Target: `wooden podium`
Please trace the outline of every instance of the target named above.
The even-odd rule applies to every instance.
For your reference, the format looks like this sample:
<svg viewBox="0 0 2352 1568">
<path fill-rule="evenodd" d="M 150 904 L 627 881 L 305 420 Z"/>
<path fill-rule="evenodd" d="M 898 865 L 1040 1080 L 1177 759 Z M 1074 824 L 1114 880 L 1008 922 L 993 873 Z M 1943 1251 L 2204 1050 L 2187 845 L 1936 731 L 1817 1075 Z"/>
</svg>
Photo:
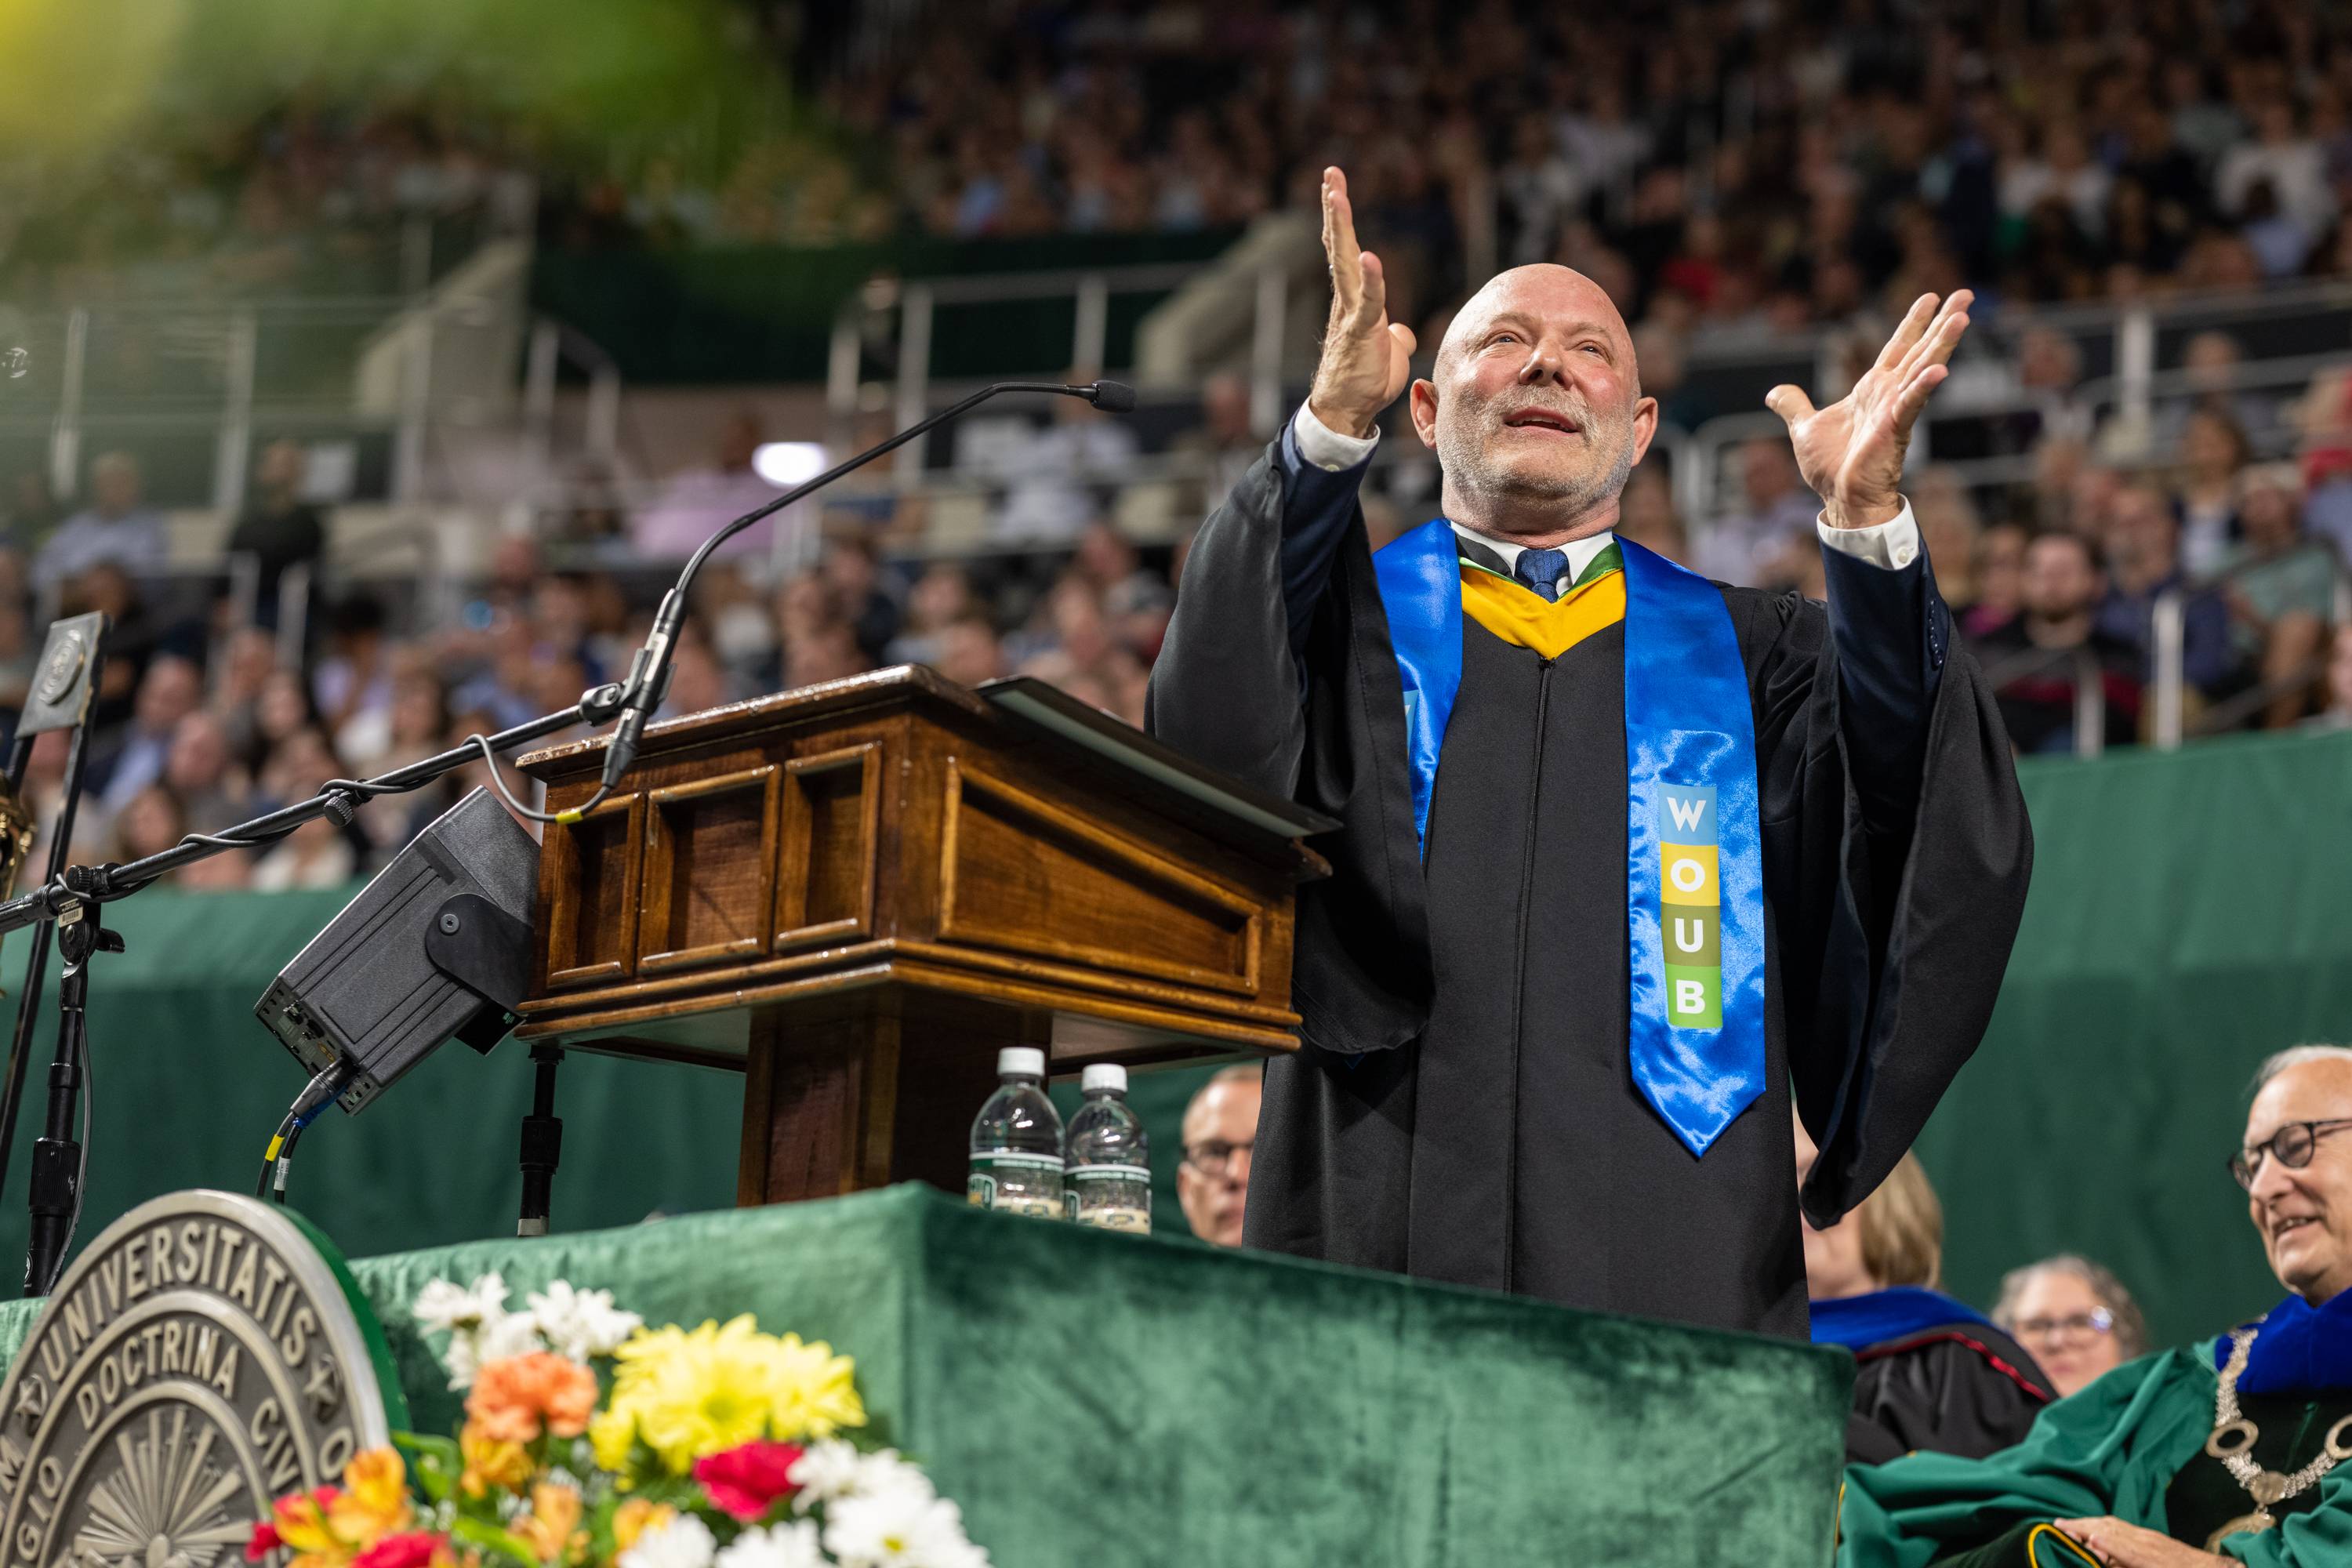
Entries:
<svg viewBox="0 0 2352 1568">
<path fill-rule="evenodd" d="M 1297 1048 L 1289 1001 L 1295 885 L 1328 868 L 1301 840 L 1334 823 L 1217 774 L 1042 683 L 1015 679 L 969 691 L 921 667 L 898 667 L 652 725 L 622 790 L 575 824 L 549 826 L 541 858 L 535 976 L 518 1036 L 576 1047 L 744 1071 L 739 1203 L 829 1196 L 914 1178 L 961 1192 L 971 1120 L 993 1086 L 996 1049 L 1013 1043 L 1046 1047 L 1053 1070 Z M 545 782 L 551 812 L 575 806 L 593 794 L 605 745 L 601 737 L 527 754 L 519 765 Z"/>
</svg>

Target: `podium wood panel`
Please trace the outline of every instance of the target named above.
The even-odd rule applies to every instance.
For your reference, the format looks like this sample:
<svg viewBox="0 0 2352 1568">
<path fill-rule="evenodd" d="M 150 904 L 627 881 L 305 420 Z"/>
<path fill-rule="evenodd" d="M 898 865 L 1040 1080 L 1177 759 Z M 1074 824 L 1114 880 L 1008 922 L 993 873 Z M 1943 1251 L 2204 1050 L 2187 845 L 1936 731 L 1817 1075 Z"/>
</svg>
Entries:
<svg viewBox="0 0 2352 1568">
<path fill-rule="evenodd" d="M 1056 1074 L 1104 1060 L 1139 1067 L 1204 1056 L 1295 1049 L 1297 1020 L 1289 1005 L 1293 890 L 1323 864 L 1297 840 L 1204 809 L 1197 799 L 1007 715 L 926 668 L 908 667 L 804 689 L 651 726 L 620 792 L 577 822 L 550 827 L 541 861 L 540 953 L 521 1037 L 746 1072 L 738 1197 L 746 1204 L 837 1194 L 911 1178 L 961 1190 L 970 1122 L 993 1083 L 996 1049 L 1013 1043 L 1044 1047 Z M 602 739 L 537 752 L 520 764 L 546 783 L 550 810 L 574 809 L 592 795 L 604 754 Z"/>
</svg>

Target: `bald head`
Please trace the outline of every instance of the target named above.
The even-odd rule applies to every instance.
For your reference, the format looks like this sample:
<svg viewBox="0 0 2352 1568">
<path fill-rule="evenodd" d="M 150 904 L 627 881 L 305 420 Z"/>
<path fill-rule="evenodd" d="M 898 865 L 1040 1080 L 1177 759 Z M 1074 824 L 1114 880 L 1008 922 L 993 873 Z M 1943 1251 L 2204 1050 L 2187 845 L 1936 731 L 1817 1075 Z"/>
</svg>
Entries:
<svg viewBox="0 0 2352 1568">
<path fill-rule="evenodd" d="M 1622 344 L 1629 367 L 1634 359 L 1632 333 L 1608 293 L 1591 278 L 1569 267 L 1553 263 L 1534 263 L 1510 268 L 1494 276 L 1462 306 L 1447 327 L 1436 356 L 1436 372 L 1442 380 L 1450 357 L 1458 353 L 1464 342 L 1478 332 L 1500 314 L 1538 314 L 1558 312 L 1577 317 L 1611 333 Z"/>
<path fill-rule="evenodd" d="M 1511 268 L 1490 280 L 1456 313 L 1440 346 L 1433 378 L 1413 384 L 1411 402 L 1416 430 L 1439 455 L 1447 517 L 1500 540 L 1549 548 L 1615 526 L 1620 494 L 1655 431 L 1656 404 L 1642 396 L 1631 333 L 1607 293 L 1590 279 L 1564 266 L 1540 264 Z"/>
</svg>

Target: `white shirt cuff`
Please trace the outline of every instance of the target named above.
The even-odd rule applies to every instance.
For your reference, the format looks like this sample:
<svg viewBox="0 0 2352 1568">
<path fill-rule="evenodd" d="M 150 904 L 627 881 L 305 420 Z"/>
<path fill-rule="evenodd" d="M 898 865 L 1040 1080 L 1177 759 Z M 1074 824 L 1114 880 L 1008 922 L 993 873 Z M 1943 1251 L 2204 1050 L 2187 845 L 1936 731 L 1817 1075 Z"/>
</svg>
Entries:
<svg viewBox="0 0 2352 1568">
<path fill-rule="evenodd" d="M 1293 437 L 1301 457 L 1313 465 L 1327 471 L 1340 471 L 1356 467 L 1369 458 L 1380 439 L 1377 428 L 1370 437 L 1353 437 L 1329 429 L 1303 402 L 1293 420 Z"/>
<path fill-rule="evenodd" d="M 1906 497 L 1897 516 L 1884 524 L 1856 529 L 1834 529 L 1825 521 L 1825 514 L 1817 518 L 1817 531 L 1823 545 L 1885 569 L 1903 569 L 1917 558 L 1920 548 L 1920 534 Z"/>
</svg>

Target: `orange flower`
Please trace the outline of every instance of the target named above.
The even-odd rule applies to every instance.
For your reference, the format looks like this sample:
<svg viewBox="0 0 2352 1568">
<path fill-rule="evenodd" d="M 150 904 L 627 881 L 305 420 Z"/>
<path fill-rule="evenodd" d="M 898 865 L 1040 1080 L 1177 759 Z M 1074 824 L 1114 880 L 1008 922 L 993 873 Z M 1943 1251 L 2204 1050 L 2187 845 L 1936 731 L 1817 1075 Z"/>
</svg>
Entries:
<svg viewBox="0 0 2352 1568">
<path fill-rule="evenodd" d="M 509 1525 L 510 1531 L 530 1546 L 537 1560 L 549 1563 L 572 1562 L 584 1554 L 589 1539 L 588 1531 L 579 1527 L 583 1510 L 582 1496 L 573 1487 L 541 1482 L 531 1489 L 531 1512 Z"/>
<path fill-rule="evenodd" d="M 352 1548 L 336 1539 L 328 1525 L 326 1510 L 338 1499 L 339 1489 L 331 1486 L 278 1498 L 273 1504 L 272 1524 L 281 1545 L 290 1551 L 289 1568 L 341 1568 L 351 1561 Z"/>
<path fill-rule="evenodd" d="M 543 1429 L 561 1438 L 577 1437 L 586 1430 L 597 1400 L 594 1374 L 583 1364 L 546 1351 L 492 1361 L 480 1368 L 465 1408 L 470 1422 L 492 1440 L 515 1443 L 533 1442 Z"/>
<path fill-rule="evenodd" d="M 641 1497 L 626 1500 L 615 1510 L 611 1523 L 616 1553 L 628 1552 L 644 1533 L 668 1523 L 677 1517 L 677 1510 L 671 1505 L 656 1503 Z"/>
<path fill-rule="evenodd" d="M 361 1452 L 348 1463 L 343 1473 L 344 1489 L 326 1504 L 326 1521 L 335 1536 L 354 1547 L 369 1547 L 384 1536 L 406 1531 L 413 1521 L 404 1463 L 395 1449 L 385 1447 Z"/>
<path fill-rule="evenodd" d="M 476 1423 L 468 1422 L 462 1429 L 458 1437 L 463 1468 L 459 1487 L 467 1496 L 479 1498 L 491 1489 L 519 1492 L 535 1471 L 530 1457 L 520 1443 L 499 1441 L 485 1435 Z"/>
</svg>

